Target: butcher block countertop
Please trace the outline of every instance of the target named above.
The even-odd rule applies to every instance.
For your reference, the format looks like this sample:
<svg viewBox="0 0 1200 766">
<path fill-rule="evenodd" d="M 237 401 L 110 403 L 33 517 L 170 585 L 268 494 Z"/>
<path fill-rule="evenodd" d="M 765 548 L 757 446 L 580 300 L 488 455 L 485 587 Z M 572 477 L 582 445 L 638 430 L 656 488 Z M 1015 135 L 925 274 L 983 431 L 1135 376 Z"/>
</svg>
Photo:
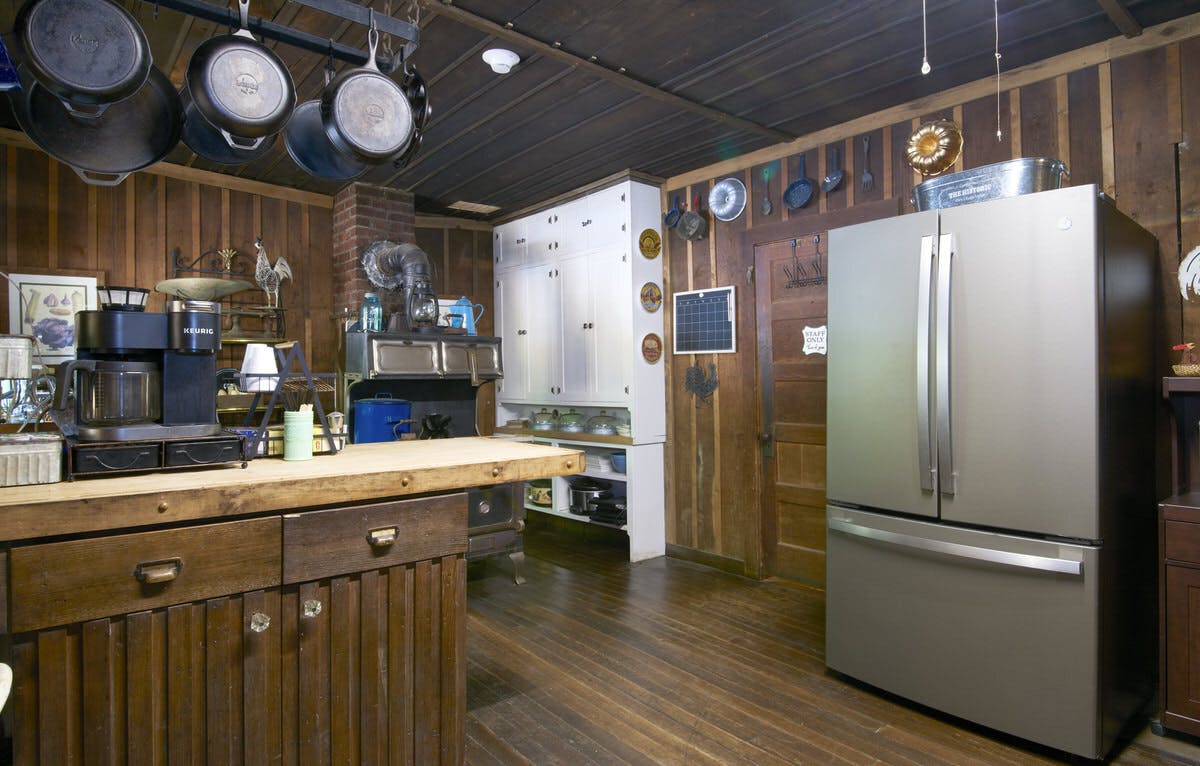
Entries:
<svg viewBox="0 0 1200 766">
<path fill-rule="evenodd" d="M 0 494 L 0 541 L 8 541 L 317 507 L 346 504 L 577 473 L 585 468 L 583 451 L 487 437 L 460 438 L 348 445 L 336 455 L 317 455 L 312 460 L 288 462 L 278 458 L 253 459 L 245 469 L 235 466 L 164 472 L 5 488 Z"/>
</svg>

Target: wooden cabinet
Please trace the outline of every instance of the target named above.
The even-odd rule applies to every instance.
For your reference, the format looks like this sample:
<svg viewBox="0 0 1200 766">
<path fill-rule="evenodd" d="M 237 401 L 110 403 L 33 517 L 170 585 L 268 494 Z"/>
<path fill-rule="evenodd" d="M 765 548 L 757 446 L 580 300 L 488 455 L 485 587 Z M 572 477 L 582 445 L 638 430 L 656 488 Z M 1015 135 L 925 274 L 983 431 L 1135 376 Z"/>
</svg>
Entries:
<svg viewBox="0 0 1200 766">
<path fill-rule="evenodd" d="M 465 557 L 468 533 L 464 493 L 195 526 L 13 547 L 9 555 L 12 640 L 14 764 L 105 762 L 154 763 L 462 763 L 465 709 Z"/>
<path fill-rule="evenodd" d="M 1170 498 L 1160 506 L 1160 546 L 1162 553 L 1161 584 L 1160 588 L 1162 645 L 1161 670 L 1161 726 L 1200 736 L 1200 494 L 1189 493 Z"/>
</svg>

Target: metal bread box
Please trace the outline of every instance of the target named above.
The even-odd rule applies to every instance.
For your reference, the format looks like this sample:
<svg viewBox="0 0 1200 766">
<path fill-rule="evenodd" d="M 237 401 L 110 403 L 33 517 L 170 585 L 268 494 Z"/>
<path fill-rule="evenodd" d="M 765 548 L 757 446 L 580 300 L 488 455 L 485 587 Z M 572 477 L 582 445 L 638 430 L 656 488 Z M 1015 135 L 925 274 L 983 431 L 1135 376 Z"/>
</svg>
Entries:
<svg viewBox="0 0 1200 766">
<path fill-rule="evenodd" d="M 931 210 L 1061 188 L 1064 176 L 1070 176 L 1063 161 L 1046 158 L 1021 158 L 984 166 L 931 179 L 915 186 L 912 193 L 912 201 L 917 211 Z"/>
<path fill-rule="evenodd" d="M 0 486 L 16 486 L 33 484 L 54 483 L 61 481 L 61 473 L 63 442 L 59 434 L 38 433 L 0 434 Z"/>
</svg>

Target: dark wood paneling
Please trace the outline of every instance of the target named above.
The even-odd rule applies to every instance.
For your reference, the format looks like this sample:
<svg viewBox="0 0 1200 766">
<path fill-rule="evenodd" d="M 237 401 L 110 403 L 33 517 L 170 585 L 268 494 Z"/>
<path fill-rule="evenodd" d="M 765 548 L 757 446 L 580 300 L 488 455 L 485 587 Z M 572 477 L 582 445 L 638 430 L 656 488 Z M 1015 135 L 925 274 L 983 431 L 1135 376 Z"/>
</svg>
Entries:
<svg viewBox="0 0 1200 766">
<path fill-rule="evenodd" d="M 1187 141 L 1200 133 L 1200 41 L 1188 40 L 1002 91 L 999 98 L 1001 138 L 997 142 L 997 100 L 994 93 L 953 106 L 922 110 L 916 101 L 913 116 L 872 131 L 872 169 L 877 189 L 865 194 L 861 188 L 862 132 L 807 150 L 807 175 L 817 184 L 830 163 L 833 145 L 841 146 L 847 175 L 840 190 L 828 195 L 817 190 L 808 208 L 763 217 L 758 207 L 762 191 L 761 170 L 772 163 L 762 160 L 739 171 L 722 164 L 711 181 L 732 175 L 746 179 L 752 195 L 747 213 L 732 223 L 714 222 L 711 259 L 697 259 L 695 244 L 689 248 L 668 232 L 664 258 L 669 292 L 712 284 L 711 261 L 718 263 L 719 283 L 752 265 L 754 246 L 808 236 L 818 231 L 911 211 L 910 191 L 919 179 L 904 158 L 907 142 L 916 126 L 931 119 L 957 119 L 966 138 L 960 166 L 967 169 L 1010 159 L 1017 155 L 1068 158 L 1072 185 L 1095 183 L 1113 190 L 1118 206 L 1157 235 L 1164 269 L 1158 299 L 1180 341 L 1195 340 L 1200 334 L 1198 301 L 1181 302 L 1176 281 L 1179 254 L 1200 242 L 1200 157 Z M 757 369 L 762 348 L 739 342 L 739 354 L 721 359 L 720 419 L 716 433 L 676 382 L 693 359 L 672 358 L 668 390 L 667 491 L 667 545 L 744 561 L 750 573 L 759 554 L 743 534 L 739 552 L 733 537 L 707 537 L 706 529 L 757 529 L 761 524 L 764 478 L 745 468 L 744 449 L 720 449 L 720 504 L 706 505 L 711 486 L 697 468 L 706 443 L 740 444 L 763 425 L 746 423 L 758 394 L 747 371 Z M 823 424 L 825 391 L 820 374 L 806 375 L 804 368 L 811 360 L 779 361 L 792 383 L 773 394 L 788 419 Z M 797 153 L 781 158 L 781 176 L 797 178 Z M 1176 209 L 1175 143 L 1179 146 L 1179 214 Z M 739 225 L 746 228 L 739 241 L 722 236 Z M 1161 347 L 1178 341 L 1173 337 L 1147 340 Z M 668 189 L 665 198 L 669 204 L 682 189 Z M 772 203 L 782 204 L 781 193 L 772 188 Z M 1009 111 L 1020 109 L 1015 126 Z M 853 162 L 846 162 L 848 142 Z M 804 458 L 814 466 L 815 453 Z M 773 351 L 786 355 L 786 345 Z M 1183 232 L 1182 247 L 1175 228 Z"/>
</svg>

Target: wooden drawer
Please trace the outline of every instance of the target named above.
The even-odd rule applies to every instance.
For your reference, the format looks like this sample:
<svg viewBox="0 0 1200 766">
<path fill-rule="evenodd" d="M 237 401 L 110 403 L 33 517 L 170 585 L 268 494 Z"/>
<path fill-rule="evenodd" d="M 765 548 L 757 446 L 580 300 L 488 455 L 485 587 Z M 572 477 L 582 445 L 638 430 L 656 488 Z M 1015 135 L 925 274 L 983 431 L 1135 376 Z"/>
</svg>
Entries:
<svg viewBox="0 0 1200 766">
<path fill-rule="evenodd" d="M 1176 561 L 1200 564 L 1200 524 L 1177 521 L 1166 521 L 1164 531 L 1164 551 L 1166 559 Z"/>
<path fill-rule="evenodd" d="M 279 585 L 281 567 L 280 518 L 273 517 L 184 528 L 16 547 L 10 553 L 10 575 L 11 631 L 21 632 L 143 610 Z"/>
<path fill-rule="evenodd" d="M 284 553 L 283 558 L 283 582 L 288 584 L 319 579 L 467 552 L 467 506 L 465 493 L 286 515 L 283 520 Z"/>
</svg>

